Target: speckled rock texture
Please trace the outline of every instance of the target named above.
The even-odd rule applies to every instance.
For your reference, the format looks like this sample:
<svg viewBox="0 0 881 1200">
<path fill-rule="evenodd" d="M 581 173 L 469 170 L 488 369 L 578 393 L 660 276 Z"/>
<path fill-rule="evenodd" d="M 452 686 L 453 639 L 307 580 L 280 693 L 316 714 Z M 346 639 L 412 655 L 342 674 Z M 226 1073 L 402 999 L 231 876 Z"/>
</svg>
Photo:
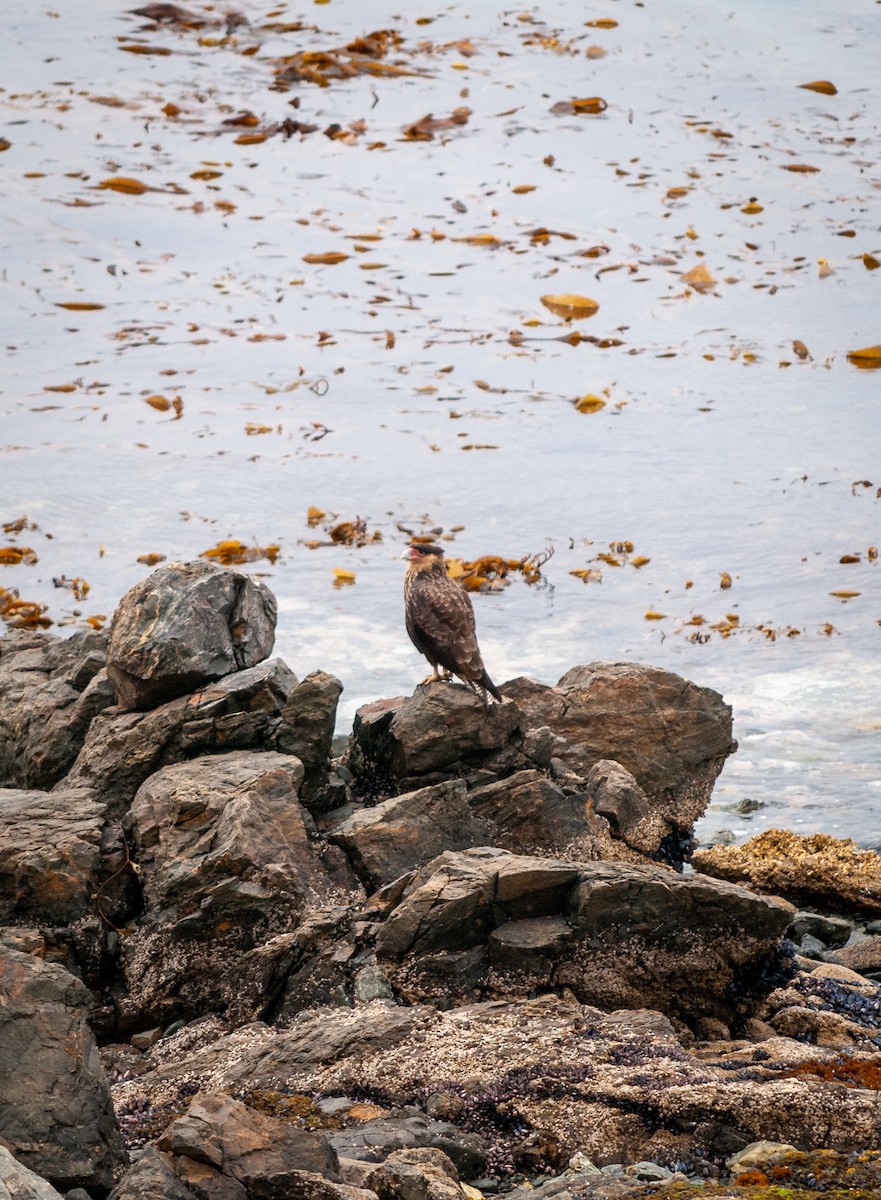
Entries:
<svg viewBox="0 0 881 1200">
<path fill-rule="evenodd" d="M 122 709 L 148 709 L 240 670 L 256 665 L 272 653 L 278 604 L 268 588 L 242 571 L 218 567 L 203 561 L 163 565 L 129 590 L 120 602 L 113 619 L 107 656 L 107 673 Z"/>
<path fill-rule="evenodd" d="M 358 1009 L 303 1012 L 283 1031 L 253 1024 L 190 1053 L 185 1062 L 166 1053 L 151 1072 L 116 1088 L 121 1105 L 146 1095 L 157 1108 L 172 1102 L 183 1083 L 231 1094 L 246 1088 L 251 1096 L 343 1096 L 353 1110 L 352 1124 L 363 1131 L 366 1140 L 346 1139 L 345 1156 L 374 1155 L 369 1129 L 375 1120 L 388 1131 L 392 1123 L 430 1107 L 482 1140 L 484 1165 L 472 1160 L 471 1171 L 509 1169 L 529 1159 L 540 1133 L 551 1161 L 564 1163 L 578 1149 L 600 1166 L 615 1162 L 699 1160 L 718 1163 L 760 1138 L 789 1143 L 802 1150 L 822 1144 L 842 1151 L 873 1143 L 881 1116 L 881 1090 L 830 1085 L 821 1075 L 841 1062 L 840 1054 L 773 1035 L 758 1043 L 743 1040 L 689 1043 L 663 1015 L 649 1010 L 604 1011 L 547 995 L 536 999 L 486 1002 L 441 1011 L 427 1004 L 404 1009 L 378 1001 Z M 356 1118 L 354 1094 L 371 1100 L 371 1110 Z M 437 1145 L 436 1134 L 426 1125 L 423 1145 Z M 879 1057 L 857 1052 L 855 1060 L 870 1064 Z"/>
<path fill-rule="evenodd" d="M 862 850 L 852 841 L 823 834 L 799 835 L 786 830 L 770 829 L 740 846 L 717 846 L 699 851 L 693 859 L 699 870 L 716 877 L 749 884 L 757 890 L 786 897 L 799 905 L 824 904 L 874 915 L 881 915 L 881 856 L 875 850 Z"/>
<path fill-rule="evenodd" d="M 16 1160 L 6 1147 L 0 1146 L 0 1200 L 62 1200 L 61 1194 L 44 1179 Z"/>
<path fill-rule="evenodd" d="M 116 993 L 120 1019 L 129 1025 L 160 1021 L 243 1003 L 243 993 L 251 994 L 259 1010 L 264 976 L 250 953 L 276 936 L 295 929 L 307 905 L 325 898 L 337 885 L 318 856 L 312 820 L 297 798 L 305 770 L 297 757 L 269 752 L 244 751 L 199 758 L 164 768 L 153 775 L 138 789 L 125 823 L 139 869 L 147 915 L 122 947 L 123 986 Z M 354 875 L 345 880 L 354 895 L 360 890 Z"/>
<path fill-rule="evenodd" d="M 108 635 L 96 631 L 78 632 L 67 640 L 36 631 L 15 630 L 0 637 L 0 786 L 47 790 L 62 778 L 77 756 L 93 717 L 116 701 L 104 670 Z"/>
<path fill-rule="evenodd" d="M 108 1188 L 127 1157 L 113 1111 L 109 1086 L 88 1020 L 91 997 L 83 984 L 62 967 L 0 943 L 0 1138 L 21 1163 L 63 1191 L 75 1187 Z"/>
<path fill-rule="evenodd" d="M 90 788 L 72 786 L 52 792 L 0 788 L 0 921 L 13 924 L 20 920 L 46 921 L 52 924 L 70 924 L 94 910 L 93 894 L 98 884 L 101 861 L 101 838 L 105 815 L 95 793 Z"/>
</svg>

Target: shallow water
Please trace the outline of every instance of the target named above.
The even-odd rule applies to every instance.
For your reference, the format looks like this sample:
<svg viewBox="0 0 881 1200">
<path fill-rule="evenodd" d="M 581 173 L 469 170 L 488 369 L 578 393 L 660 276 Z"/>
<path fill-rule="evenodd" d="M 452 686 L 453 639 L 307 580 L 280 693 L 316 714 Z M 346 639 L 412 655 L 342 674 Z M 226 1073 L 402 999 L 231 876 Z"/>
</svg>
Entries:
<svg viewBox="0 0 881 1200">
<path fill-rule="evenodd" d="M 496 682 L 524 673 L 552 682 L 576 662 L 630 659 L 666 667 L 719 690 L 734 707 L 740 751 L 728 762 L 699 835 L 744 838 L 772 825 L 831 832 L 881 846 L 881 693 L 876 682 L 881 613 L 878 582 L 881 372 L 856 368 L 846 353 L 879 343 L 881 171 L 873 97 L 877 76 L 877 13 L 861 0 L 790 7 L 683 2 L 652 11 L 637 4 L 421 7 L 354 3 L 250 7 L 248 26 L 156 27 L 114 4 L 63 2 L 8 14 L 0 61 L 3 304 L 5 353 L 0 372 L 0 519 L 33 523 L 8 541 L 35 550 L 38 563 L 0 566 L 0 585 L 43 605 L 60 632 L 112 611 L 120 595 L 149 569 L 137 557 L 193 558 L 225 537 L 281 549 L 277 562 L 255 562 L 279 597 L 278 651 L 300 676 L 320 666 L 343 679 L 342 729 L 362 701 L 410 691 L 425 667 L 402 631 L 400 554 L 409 531 L 446 530 L 450 555 L 520 557 L 554 547 L 541 584 L 474 596 L 484 658 Z M 272 87 L 279 56 L 337 48 L 375 29 L 396 29 L 404 41 L 384 59 L 420 73 Z M 305 544 L 357 514 L 382 538 L 361 547 Z M 545 293 L 585 294 L 600 303 L 595 317 L 567 324 L 540 303 Z M 222 124 L 247 111 L 263 130 L 290 117 L 317 129 L 242 145 L 255 127 Z M 412 142 L 401 131 L 429 113 L 441 119 L 466 106 L 467 121 Z M 599 96 L 608 104 L 601 114 L 553 114 L 557 102 Z M 716 282 L 701 293 L 681 277 L 703 262 Z M 133 195 L 98 186 L 121 176 L 153 188 Z M 618 567 L 595 559 L 621 540 L 634 543 Z M 52 584 L 57 577 L 89 581 L 85 599 Z M 304 263 L 304 255 L 346 253 L 337 266 Z M 334 568 L 354 570 L 355 586 L 333 588 Z M 573 403 L 592 393 L 606 406 L 584 414 Z M 799 87 L 830 79 L 836 96 Z M 146 402 L 158 395 L 178 404 L 162 412 Z M 599 568 L 600 584 L 569 574 Z M 324 135 L 336 123 L 353 144 Z M 310 529 L 310 504 L 328 515 Z"/>
</svg>

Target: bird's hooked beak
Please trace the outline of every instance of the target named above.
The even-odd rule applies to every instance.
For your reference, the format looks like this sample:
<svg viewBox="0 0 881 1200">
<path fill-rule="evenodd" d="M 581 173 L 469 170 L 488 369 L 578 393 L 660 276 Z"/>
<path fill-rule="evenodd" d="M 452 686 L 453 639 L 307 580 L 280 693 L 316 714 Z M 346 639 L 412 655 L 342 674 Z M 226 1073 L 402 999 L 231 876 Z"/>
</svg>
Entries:
<svg viewBox="0 0 881 1200">
<path fill-rule="evenodd" d="M 410 546 L 401 553 L 400 558 L 405 560 L 414 561 L 421 559 L 424 556 L 417 546 Z"/>
</svg>

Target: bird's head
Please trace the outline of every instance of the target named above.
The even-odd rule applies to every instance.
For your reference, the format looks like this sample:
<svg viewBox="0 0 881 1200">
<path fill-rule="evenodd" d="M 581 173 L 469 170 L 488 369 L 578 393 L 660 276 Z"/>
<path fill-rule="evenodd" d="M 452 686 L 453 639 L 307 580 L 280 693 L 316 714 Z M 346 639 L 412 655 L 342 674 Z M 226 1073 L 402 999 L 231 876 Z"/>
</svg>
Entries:
<svg viewBox="0 0 881 1200">
<path fill-rule="evenodd" d="M 430 569 L 439 565 L 443 568 L 444 560 L 444 552 L 438 545 L 423 543 L 413 543 L 402 553 L 401 557 L 408 560 L 411 567 L 418 569 Z"/>
<path fill-rule="evenodd" d="M 402 557 L 414 561 L 419 561 L 428 556 L 433 556 L 439 558 L 443 558 L 444 552 L 441 548 L 433 544 L 419 543 L 413 543 L 402 553 Z"/>
</svg>

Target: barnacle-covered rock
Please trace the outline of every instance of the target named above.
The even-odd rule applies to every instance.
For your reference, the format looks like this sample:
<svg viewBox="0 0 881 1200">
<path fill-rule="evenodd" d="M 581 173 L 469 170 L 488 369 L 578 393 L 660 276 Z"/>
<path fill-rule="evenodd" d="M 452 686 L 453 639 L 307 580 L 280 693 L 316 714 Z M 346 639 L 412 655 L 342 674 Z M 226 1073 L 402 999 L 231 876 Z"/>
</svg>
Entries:
<svg viewBox="0 0 881 1200">
<path fill-rule="evenodd" d="M 695 853 L 694 862 L 699 870 L 716 877 L 744 883 L 760 891 L 787 897 L 796 904 L 826 906 L 835 909 L 881 915 L 881 854 L 874 850 L 860 848 L 851 839 L 839 839 L 823 833 L 800 835 L 781 829 L 770 829 L 741 845 L 727 846 L 718 845 Z"/>
<path fill-rule="evenodd" d="M 408 1000 L 463 999 L 477 994 L 507 996 L 545 988 L 568 987 L 580 1001 L 607 1007 L 654 1007 L 692 1021 L 714 1015 L 726 1021 L 746 1012 L 762 989 L 761 975 L 775 955 L 790 915 L 785 906 L 764 900 L 744 889 L 695 875 L 683 877 L 659 865 L 569 861 L 515 855 L 487 847 L 443 855 L 379 893 L 375 901 L 389 910 L 376 936 L 376 951 L 391 980 Z M 447 970 L 447 956 L 465 951 L 476 951 L 482 958 L 477 977 L 457 976 Z"/>
</svg>

